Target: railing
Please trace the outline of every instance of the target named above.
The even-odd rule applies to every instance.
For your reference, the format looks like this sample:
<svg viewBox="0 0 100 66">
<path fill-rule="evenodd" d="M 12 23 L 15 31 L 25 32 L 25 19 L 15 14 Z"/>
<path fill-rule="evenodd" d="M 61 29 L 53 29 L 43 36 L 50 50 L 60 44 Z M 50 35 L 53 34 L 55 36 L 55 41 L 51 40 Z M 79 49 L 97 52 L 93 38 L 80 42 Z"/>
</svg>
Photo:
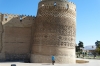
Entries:
<svg viewBox="0 0 100 66">
<path fill-rule="evenodd" d="M 76 55 L 76 58 L 80 58 L 87 59 L 96 59 L 100 60 L 100 55 L 96 55 L 90 54 L 84 55 L 82 54 L 78 55 L 80 54 Z"/>
</svg>

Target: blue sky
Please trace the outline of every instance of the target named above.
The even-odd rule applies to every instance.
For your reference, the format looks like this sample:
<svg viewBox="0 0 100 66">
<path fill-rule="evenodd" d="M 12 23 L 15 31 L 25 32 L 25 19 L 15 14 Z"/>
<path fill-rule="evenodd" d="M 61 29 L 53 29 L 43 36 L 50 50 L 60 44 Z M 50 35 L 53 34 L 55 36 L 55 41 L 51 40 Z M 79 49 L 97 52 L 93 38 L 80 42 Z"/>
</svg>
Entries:
<svg viewBox="0 0 100 66">
<path fill-rule="evenodd" d="M 80 42 L 78 41 L 83 41 L 83 42 L 85 46 L 90 45 L 95 45 L 95 41 L 98 40 L 100 40 L 100 33 L 99 29 L 100 31 L 100 25 L 99 27 L 100 23 L 100 0 L 68 0 L 74 2 L 76 4 L 77 8 L 77 28 L 76 39 L 76 43 Z M 2 13 L 17 14 L 22 14 L 31 15 L 35 16 L 37 14 L 38 2 L 41 0 L 0 0 L 0 12 Z"/>
</svg>

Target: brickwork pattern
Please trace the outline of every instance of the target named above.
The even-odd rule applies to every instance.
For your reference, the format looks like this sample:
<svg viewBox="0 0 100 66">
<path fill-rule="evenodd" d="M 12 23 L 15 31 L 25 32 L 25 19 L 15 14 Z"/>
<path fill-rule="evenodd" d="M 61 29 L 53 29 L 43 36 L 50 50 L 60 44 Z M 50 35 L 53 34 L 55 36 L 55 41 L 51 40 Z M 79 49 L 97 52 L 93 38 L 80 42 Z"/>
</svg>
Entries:
<svg viewBox="0 0 100 66">
<path fill-rule="evenodd" d="M 34 35 L 33 40 L 32 54 L 31 58 L 31 62 L 41 62 L 39 63 L 51 62 L 51 59 L 50 59 L 52 55 L 55 55 L 56 59 L 56 62 L 59 63 L 75 63 L 75 44 L 76 28 L 76 13 L 75 8 L 69 8 L 74 6 L 72 2 L 72 5 L 70 5 L 71 3 L 66 2 L 66 4 L 68 7 L 67 9 L 64 4 L 64 6 L 58 6 L 47 5 L 49 1 L 49 3 L 53 3 L 57 0 L 53 0 L 51 1 L 43 0 L 45 1 L 40 2 L 39 5 L 38 13 L 36 19 L 35 25 L 36 29 L 33 35 Z M 61 3 L 63 4 L 64 3 L 65 5 L 65 2 Z M 44 4 L 44 6 L 40 5 L 43 4 Z M 58 2 L 60 1 L 56 2 L 56 5 Z"/>
<path fill-rule="evenodd" d="M 39 3 L 37 15 L 36 17 L 32 16 L 21 15 L 5 14 L 0 13 L 0 61 L 7 60 L 7 61 L 20 60 L 31 60 L 31 62 L 40 63 L 51 63 L 51 56 L 54 55 L 55 55 L 56 59 L 56 63 L 75 63 L 75 48 L 76 30 L 76 8 L 75 4 L 66 0 L 41 0 Z"/>
<path fill-rule="evenodd" d="M 28 60 L 31 58 L 26 55 L 29 55 L 31 53 L 31 49 L 30 47 L 32 43 L 31 44 L 32 29 L 32 25 L 34 22 L 35 17 L 31 16 L 19 15 L 5 14 L 1 14 L 0 17 L 0 57 L 1 55 L 0 59 L 1 61 L 6 60 L 10 60 L 8 61 L 13 60 L 19 60 L 17 59 L 21 60 L 26 59 L 27 56 Z M 3 57 L 2 59 L 2 55 L 4 55 Z M 23 56 L 25 55 L 26 57 Z"/>
</svg>

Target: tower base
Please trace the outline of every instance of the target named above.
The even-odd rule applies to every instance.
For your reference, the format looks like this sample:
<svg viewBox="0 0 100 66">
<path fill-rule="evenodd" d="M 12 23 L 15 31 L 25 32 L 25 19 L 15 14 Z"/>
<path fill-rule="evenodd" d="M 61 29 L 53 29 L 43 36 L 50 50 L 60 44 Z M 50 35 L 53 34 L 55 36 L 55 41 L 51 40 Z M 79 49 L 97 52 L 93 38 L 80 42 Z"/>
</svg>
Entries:
<svg viewBox="0 0 100 66">
<path fill-rule="evenodd" d="M 52 63 L 51 57 L 53 56 L 38 55 L 32 54 L 31 55 L 31 60 L 30 58 L 31 63 Z M 63 64 L 61 63 L 66 64 L 75 64 L 76 63 L 75 58 L 73 59 L 74 58 L 70 58 L 67 56 L 55 56 L 55 63 L 59 63 Z"/>
</svg>

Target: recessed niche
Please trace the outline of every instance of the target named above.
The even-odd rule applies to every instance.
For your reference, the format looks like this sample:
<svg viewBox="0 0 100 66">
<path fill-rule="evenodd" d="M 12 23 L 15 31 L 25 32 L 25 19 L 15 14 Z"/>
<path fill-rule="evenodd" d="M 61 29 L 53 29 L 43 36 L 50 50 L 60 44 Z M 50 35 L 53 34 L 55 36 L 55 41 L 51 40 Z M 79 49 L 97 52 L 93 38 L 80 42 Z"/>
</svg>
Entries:
<svg viewBox="0 0 100 66">
<path fill-rule="evenodd" d="M 56 4 L 58 3 L 54 2 L 54 6 L 58 5 Z"/>
<path fill-rule="evenodd" d="M 44 6 L 44 4 L 41 5 Z"/>
<path fill-rule="evenodd" d="M 20 16 L 20 22 L 22 22 L 22 16 Z"/>
<path fill-rule="evenodd" d="M 76 12 L 76 9 L 75 10 Z"/>
<path fill-rule="evenodd" d="M 5 18 L 8 18 L 7 14 L 6 16 L 5 14 Z"/>
<path fill-rule="evenodd" d="M 65 45 L 66 47 L 66 44 Z"/>
<path fill-rule="evenodd" d="M 68 3 L 66 7 L 68 10 L 69 6 Z"/>
<path fill-rule="evenodd" d="M 5 21 L 7 21 L 8 16 L 6 14 L 4 18 L 5 18 Z"/>
</svg>

